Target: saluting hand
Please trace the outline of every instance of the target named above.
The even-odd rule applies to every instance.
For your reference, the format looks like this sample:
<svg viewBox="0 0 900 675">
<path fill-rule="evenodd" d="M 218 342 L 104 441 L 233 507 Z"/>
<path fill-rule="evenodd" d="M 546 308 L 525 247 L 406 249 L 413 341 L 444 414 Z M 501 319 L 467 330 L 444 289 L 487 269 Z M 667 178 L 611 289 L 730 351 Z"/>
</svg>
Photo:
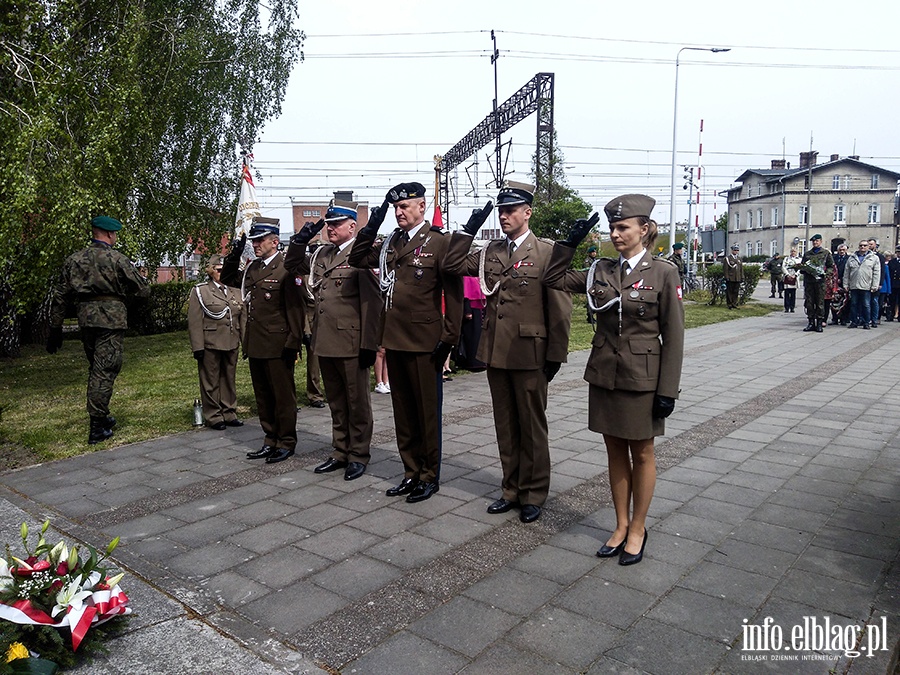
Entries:
<svg viewBox="0 0 900 675">
<path fill-rule="evenodd" d="M 314 223 L 311 221 L 307 221 L 298 233 L 292 236 L 290 240 L 292 244 L 302 245 L 306 245 L 322 230 L 325 225 L 324 219 L 320 219 Z"/>
<path fill-rule="evenodd" d="M 240 258 L 245 248 L 247 240 L 247 236 L 244 232 L 240 239 L 232 241 L 230 254 L 228 254 L 228 258 L 236 260 Z"/>
<path fill-rule="evenodd" d="M 371 210 L 367 224 L 360 230 L 359 235 L 365 237 L 369 237 L 374 239 L 386 216 L 390 204 L 386 198 L 381 205 Z"/>
<path fill-rule="evenodd" d="M 472 213 L 467 222 L 463 227 L 463 231 L 471 236 L 475 236 L 490 214 L 493 209 L 493 203 L 489 200 L 483 208 L 479 209 L 473 209 Z"/>
<path fill-rule="evenodd" d="M 566 239 L 559 242 L 561 244 L 573 248 L 577 247 L 587 236 L 599 220 L 599 212 L 594 212 L 592 216 L 588 219 L 583 218 L 577 219 L 571 228 Z"/>
</svg>

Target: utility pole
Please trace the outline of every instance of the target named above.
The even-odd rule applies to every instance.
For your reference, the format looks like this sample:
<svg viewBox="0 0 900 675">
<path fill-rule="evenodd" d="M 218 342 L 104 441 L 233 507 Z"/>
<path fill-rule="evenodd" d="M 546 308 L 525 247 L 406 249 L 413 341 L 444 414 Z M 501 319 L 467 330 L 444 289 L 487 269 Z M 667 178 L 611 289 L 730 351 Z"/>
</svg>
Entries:
<svg viewBox="0 0 900 675">
<path fill-rule="evenodd" d="M 496 134 L 496 171 L 495 175 L 498 191 L 502 185 L 503 179 L 502 173 L 501 144 L 501 131 L 499 110 L 498 103 L 498 69 L 497 64 L 499 57 L 496 40 L 495 31 L 491 29 L 491 38 L 493 45 L 493 49 L 491 57 L 491 62 L 494 72 L 494 91 L 493 108 L 494 122 Z"/>
<path fill-rule="evenodd" d="M 808 160 L 807 192 L 806 217 L 806 225 L 804 251 L 808 247 L 810 234 L 811 208 L 812 167 L 813 165 L 813 136 L 811 131 L 810 144 L 810 148 Z"/>
</svg>

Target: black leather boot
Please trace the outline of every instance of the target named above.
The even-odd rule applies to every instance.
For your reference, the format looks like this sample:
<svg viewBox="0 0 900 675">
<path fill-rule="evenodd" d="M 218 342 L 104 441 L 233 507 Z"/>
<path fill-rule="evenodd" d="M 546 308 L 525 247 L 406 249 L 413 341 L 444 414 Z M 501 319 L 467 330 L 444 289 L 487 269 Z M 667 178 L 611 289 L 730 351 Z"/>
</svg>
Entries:
<svg viewBox="0 0 900 675">
<path fill-rule="evenodd" d="M 107 417 L 91 417 L 90 422 L 90 429 L 88 443 L 92 445 L 106 440 L 112 436 L 113 432 L 107 426 Z"/>
</svg>

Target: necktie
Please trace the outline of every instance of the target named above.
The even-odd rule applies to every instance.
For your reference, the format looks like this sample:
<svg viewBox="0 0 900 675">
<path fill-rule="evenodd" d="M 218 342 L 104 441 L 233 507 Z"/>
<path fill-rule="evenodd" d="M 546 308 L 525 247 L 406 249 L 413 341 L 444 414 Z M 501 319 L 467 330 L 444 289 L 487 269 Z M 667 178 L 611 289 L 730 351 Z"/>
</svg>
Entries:
<svg viewBox="0 0 900 675">
<path fill-rule="evenodd" d="M 402 231 L 399 240 L 399 248 L 403 248 L 409 243 L 410 239 L 409 235 L 406 231 Z"/>
<path fill-rule="evenodd" d="M 516 249 L 516 245 L 515 241 L 510 240 L 508 246 L 508 255 L 510 259 L 512 258 L 514 253 Z"/>
<path fill-rule="evenodd" d="M 628 263 L 623 261 L 623 263 L 621 266 L 621 280 L 624 281 L 624 280 L 630 272 L 629 265 Z"/>
</svg>

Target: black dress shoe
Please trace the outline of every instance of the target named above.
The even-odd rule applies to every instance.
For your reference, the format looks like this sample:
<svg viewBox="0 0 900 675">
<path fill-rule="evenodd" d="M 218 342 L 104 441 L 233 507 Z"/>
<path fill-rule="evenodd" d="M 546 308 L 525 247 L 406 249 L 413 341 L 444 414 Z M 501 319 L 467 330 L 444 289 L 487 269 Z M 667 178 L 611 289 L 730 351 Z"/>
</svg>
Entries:
<svg viewBox="0 0 900 675">
<path fill-rule="evenodd" d="M 817 327 L 810 323 L 804 328 L 802 332 L 815 332 Z"/>
<path fill-rule="evenodd" d="M 241 420 L 237 419 L 231 419 L 233 420 L 229 420 L 225 421 L 225 425 L 231 427 L 240 427 L 244 425 L 244 424 Z"/>
<path fill-rule="evenodd" d="M 248 459 L 260 459 L 269 457 L 275 451 L 274 447 L 265 444 L 257 451 L 248 452 L 246 455 Z"/>
<path fill-rule="evenodd" d="M 524 523 L 530 523 L 535 521 L 540 517 L 542 510 L 540 506 L 528 504 L 522 506 L 520 514 L 520 521 Z"/>
<path fill-rule="evenodd" d="M 428 499 L 439 491 L 439 483 L 435 482 L 429 482 L 419 481 L 417 485 L 407 497 L 406 500 L 409 503 L 415 503 L 426 500 Z"/>
<path fill-rule="evenodd" d="M 518 506 L 518 502 L 511 501 L 501 498 L 500 498 L 487 507 L 487 513 L 492 514 L 500 514 L 508 512 L 514 507 Z"/>
<path fill-rule="evenodd" d="M 224 421 L 221 421 L 214 424 L 210 425 L 210 428 L 214 430 L 221 431 L 226 429 L 226 425 Z"/>
<path fill-rule="evenodd" d="M 415 488 L 417 484 L 416 480 L 409 478 L 404 478 L 399 485 L 386 490 L 386 496 L 392 497 L 396 496 L 400 496 L 411 493 Z"/>
<path fill-rule="evenodd" d="M 359 462 L 350 462 L 345 471 L 344 476 L 345 481 L 355 480 L 364 474 L 366 469 L 366 465 Z"/>
<path fill-rule="evenodd" d="M 319 474 L 332 472 L 347 467 L 347 462 L 333 458 L 331 458 L 314 468 L 314 473 Z"/>
<path fill-rule="evenodd" d="M 619 560 L 619 564 L 624 566 L 627 565 L 632 565 L 641 562 L 648 537 L 646 528 L 640 551 L 636 554 L 631 554 L 626 552 L 623 544 Z"/>
<path fill-rule="evenodd" d="M 265 459 L 265 463 L 277 463 L 285 460 L 295 454 L 295 450 L 292 448 L 277 448 L 274 452 Z"/>
<path fill-rule="evenodd" d="M 319 408 L 317 409 L 325 408 L 327 404 L 323 401 L 312 401 L 309 405 L 314 408 Z"/>
<path fill-rule="evenodd" d="M 624 548 L 624 547 L 627 536 L 619 545 L 612 547 L 606 544 L 602 545 L 596 554 L 597 557 L 606 558 L 618 556 Z"/>
</svg>

